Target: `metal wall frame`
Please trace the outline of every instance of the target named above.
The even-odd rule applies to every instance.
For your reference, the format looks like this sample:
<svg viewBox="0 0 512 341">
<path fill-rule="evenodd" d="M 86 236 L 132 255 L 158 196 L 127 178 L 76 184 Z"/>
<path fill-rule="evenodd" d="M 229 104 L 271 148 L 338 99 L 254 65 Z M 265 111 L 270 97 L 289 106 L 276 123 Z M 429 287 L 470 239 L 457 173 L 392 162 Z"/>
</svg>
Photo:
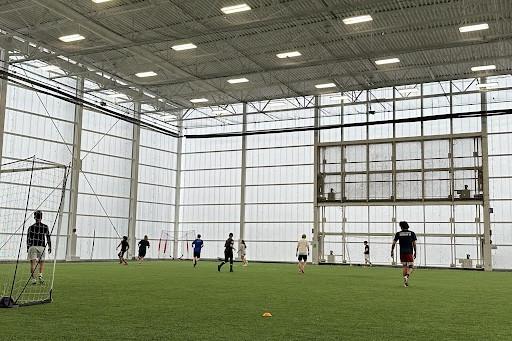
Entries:
<svg viewBox="0 0 512 341">
<path fill-rule="evenodd" d="M 342 247 L 342 262 L 346 262 L 347 258 L 346 251 L 346 236 L 391 236 L 394 231 L 383 233 L 370 232 L 369 226 L 367 233 L 355 233 L 346 231 L 347 219 L 345 215 L 345 208 L 352 206 L 367 206 L 369 211 L 370 206 L 383 206 L 390 207 L 393 211 L 393 224 L 397 223 L 396 207 L 416 205 L 425 207 L 431 205 L 446 205 L 451 206 L 450 233 L 444 234 L 418 233 L 419 237 L 425 238 L 431 236 L 439 237 L 445 236 L 450 238 L 452 247 L 452 261 L 451 266 L 455 266 L 454 245 L 458 245 L 456 241 L 456 237 L 475 237 L 477 241 L 482 240 L 483 258 L 477 267 L 481 266 L 487 271 L 492 270 L 490 239 L 489 197 L 488 188 L 489 179 L 488 171 L 487 141 L 486 137 L 487 131 L 485 115 L 482 119 L 481 131 L 454 135 L 452 122 L 450 126 L 450 134 L 438 135 L 424 135 L 423 124 L 421 124 L 421 136 L 416 136 L 396 138 L 396 124 L 393 124 L 393 132 L 391 138 L 377 139 L 370 139 L 368 125 L 366 129 L 366 139 L 345 141 L 343 131 L 339 142 L 322 142 L 315 145 L 315 181 L 319 172 L 320 159 L 319 154 L 322 147 L 341 147 L 341 160 L 343 164 L 344 156 L 342 145 L 365 145 L 368 154 L 370 144 L 391 143 L 393 151 L 395 150 L 396 142 L 403 142 L 416 141 L 421 143 L 421 162 L 422 184 L 425 183 L 424 150 L 425 141 L 448 139 L 450 148 L 450 186 L 454 185 L 453 142 L 453 138 L 478 138 L 482 140 L 482 162 L 484 190 L 484 198 L 476 200 L 457 201 L 452 194 L 451 200 L 435 200 L 427 202 L 423 200 L 401 202 L 394 200 L 381 202 L 377 201 L 371 202 L 369 196 L 366 200 L 355 202 L 341 202 L 317 201 L 318 189 L 315 182 L 315 210 L 323 213 L 319 216 L 315 216 L 315 225 L 323 225 L 325 221 L 325 214 L 322 207 L 341 207 L 341 230 L 337 232 L 327 232 L 321 231 L 321 236 L 340 236 Z M 454 205 L 471 205 L 476 207 L 477 220 L 480 212 L 478 206 L 484 206 L 484 235 L 478 233 L 481 224 L 476 220 L 477 229 L 475 234 L 464 234 L 456 233 L 454 217 Z M 420 108 L 416 108 L 423 117 L 423 99 L 444 96 L 437 94 L 424 96 L 423 85 L 421 83 L 420 102 Z M 396 152 L 392 152 L 392 168 L 389 172 L 394 180 L 400 171 L 396 169 Z M 393 118 L 396 118 L 396 88 L 393 86 L 393 98 L 385 101 L 392 100 L 393 112 Z M 370 192 L 368 177 L 370 173 L 368 163 L 370 159 L 367 154 L 366 161 L 367 186 L 366 191 L 368 196 Z M 483 91 L 480 102 L 481 110 L 486 111 L 486 95 Z M 451 99 L 454 93 L 452 87 L 453 81 L 450 81 L 450 112 L 452 112 L 454 104 Z M 366 101 L 353 104 L 366 104 L 368 113 L 370 103 L 376 102 L 367 97 Z M 396 190 L 396 182 L 392 180 L 395 196 Z M 424 185 L 422 185 L 422 198 L 425 198 Z M 370 223 L 370 216 L 368 211 L 368 226 Z M 471 91 L 467 93 L 481 93 L 477 91 Z M 456 94 L 464 94 L 467 92 L 461 91 Z M 342 180 L 345 167 L 342 167 Z M 481 251 L 477 245 L 477 254 Z M 424 238 L 423 245 L 428 244 Z M 367 113 L 366 121 L 370 120 Z M 324 251 L 321 257 L 326 256 Z M 485 78 L 480 81 L 485 83 Z"/>
</svg>

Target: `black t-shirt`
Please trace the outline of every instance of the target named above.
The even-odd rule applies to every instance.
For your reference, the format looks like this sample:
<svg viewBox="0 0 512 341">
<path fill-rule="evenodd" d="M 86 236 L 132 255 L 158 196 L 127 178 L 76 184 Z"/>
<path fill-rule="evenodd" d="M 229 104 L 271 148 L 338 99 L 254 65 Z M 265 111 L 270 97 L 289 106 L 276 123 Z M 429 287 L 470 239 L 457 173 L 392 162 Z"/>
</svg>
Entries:
<svg viewBox="0 0 512 341">
<path fill-rule="evenodd" d="M 369 254 L 370 249 L 369 251 L 369 245 L 365 245 L 364 254 Z"/>
<path fill-rule="evenodd" d="M 401 231 L 400 231 L 395 234 L 394 241 L 399 241 L 400 247 L 400 253 L 403 254 L 412 254 L 413 252 L 413 242 L 417 240 L 416 236 L 414 232 L 409 230 L 403 230 Z"/>
<path fill-rule="evenodd" d="M 139 241 L 139 249 L 142 249 L 143 250 L 150 246 L 150 244 L 148 240 L 142 239 L 144 240 Z"/>
<path fill-rule="evenodd" d="M 43 247 L 46 246 L 46 242 L 48 243 L 48 247 L 51 247 L 51 241 L 48 226 L 42 223 L 35 223 L 28 228 L 27 235 L 27 249 L 33 246 L 39 246 Z"/>
<path fill-rule="evenodd" d="M 234 241 L 231 237 L 227 239 L 225 243 L 225 252 L 228 253 L 232 253 L 233 251 Z"/>
<path fill-rule="evenodd" d="M 121 251 L 127 251 L 127 250 L 129 246 L 129 245 L 128 241 L 124 240 L 122 240 L 121 243 Z"/>
</svg>

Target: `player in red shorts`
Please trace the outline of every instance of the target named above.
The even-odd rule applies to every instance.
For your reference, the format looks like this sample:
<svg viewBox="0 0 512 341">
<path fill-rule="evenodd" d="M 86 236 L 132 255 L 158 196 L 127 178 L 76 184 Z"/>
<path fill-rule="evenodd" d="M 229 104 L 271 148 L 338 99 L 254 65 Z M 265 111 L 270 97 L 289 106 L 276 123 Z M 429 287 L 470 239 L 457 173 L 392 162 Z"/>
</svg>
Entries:
<svg viewBox="0 0 512 341">
<path fill-rule="evenodd" d="M 416 257 L 416 242 L 417 238 L 414 232 L 409 230 L 409 226 L 407 222 L 401 221 L 399 224 L 401 231 L 397 232 L 395 235 L 391 251 L 391 257 L 394 258 L 394 251 L 397 241 L 399 241 L 400 247 L 400 259 L 402 263 L 404 282 L 404 287 L 408 287 L 410 274 L 411 274 L 414 264 L 414 260 Z"/>
</svg>

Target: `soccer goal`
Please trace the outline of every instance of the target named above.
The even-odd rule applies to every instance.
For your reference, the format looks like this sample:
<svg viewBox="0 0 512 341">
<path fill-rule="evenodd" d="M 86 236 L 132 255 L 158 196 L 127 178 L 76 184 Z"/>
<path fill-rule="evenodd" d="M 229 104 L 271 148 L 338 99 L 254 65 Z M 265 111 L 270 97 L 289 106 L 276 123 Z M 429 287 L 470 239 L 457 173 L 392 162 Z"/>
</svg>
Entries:
<svg viewBox="0 0 512 341">
<path fill-rule="evenodd" d="M 185 231 L 179 231 L 177 241 L 177 259 L 192 259 L 192 250 L 191 244 L 193 240 L 195 240 L 196 235 L 195 230 L 187 230 Z M 158 258 L 173 258 L 174 232 L 173 230 L 162 230 L 158 246 Z"/>
<path fill-rule="evenodd" d="M 55 267 L 59 250 L 64 244 L 59 245 L 59 240 L 66 237 L 61 235 L 62 214 L 68 170 L 66 166 L 50 163 L 32 158 L 26 160 L 16 161 L 0 165 L 0 307 L 10 307 L 30 305 L 51 302 L 55 275 Z"/>
</svg>

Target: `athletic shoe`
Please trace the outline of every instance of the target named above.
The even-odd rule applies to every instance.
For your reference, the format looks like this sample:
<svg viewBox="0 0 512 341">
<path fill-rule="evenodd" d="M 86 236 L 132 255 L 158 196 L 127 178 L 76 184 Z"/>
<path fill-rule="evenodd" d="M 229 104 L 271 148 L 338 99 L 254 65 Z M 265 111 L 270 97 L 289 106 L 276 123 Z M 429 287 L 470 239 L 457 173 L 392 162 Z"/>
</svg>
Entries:
<svg viewBox="0 0 512 341">
<path fill-rule="evenodd" d="M 404 287 L 408 287 L 408 280 L 409 280 L 408 276 L 404 276 Z"/>
<path fill-rule="evenodd" d="M 32 283 L 33 285 L 37 284 L 37 280 L 33 277 L 32 277 L 31 281 L 31 285 Z"/>
<path fill-rule="evenodd" d="M 218 272 L 220 272 L 221 267 L 222 266 L 218 265 Z"/>
<path fill-rule="evenodd" d="M 39 280 L 40 284 L 45 284 L 45 282 L 42 276 L 39 276 Z"/>
</svg>

